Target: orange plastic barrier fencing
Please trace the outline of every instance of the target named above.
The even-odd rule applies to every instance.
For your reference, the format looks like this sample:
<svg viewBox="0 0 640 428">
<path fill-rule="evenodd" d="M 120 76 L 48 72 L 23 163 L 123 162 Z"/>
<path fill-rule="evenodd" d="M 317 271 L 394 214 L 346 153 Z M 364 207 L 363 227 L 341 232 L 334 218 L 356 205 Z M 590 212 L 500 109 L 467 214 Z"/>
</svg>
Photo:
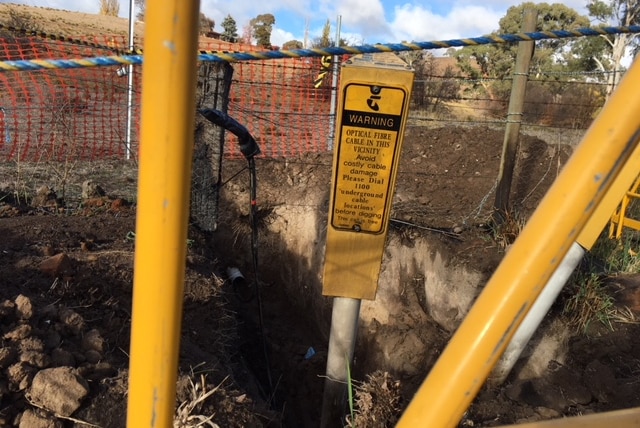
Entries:
<svg viewBox="0 0 640 428">
<path fill-rule="evenodd" d="M 90 67 L 77 69 L 56 69 L 36 71 L 0 72 L 0 161 L 40 161 L 125 159 L 127 148 L 128 80 L 126 76 L 127 67 Z M 328 150 L 331 131 L 330 113 L 331 83 L 329 75 L 320 88 L 314 88 L 314 81 L 321 69 L 320 58 L 294 58 L 276 61 L 256 61 L 233 64 L 234 71 L 228 113 L 247 127 L 259 143 L 264 157 L 284 157 Z M 107 56 L 126 53 L 127 42 L 124 36 L 94 36 L 81 39 L 88 45 L 23 36 L 0 39 L 0 60 L 60 59 Z M 134 157 L 138 151 L 141 67 L 133 67 L 132 132 L 129 144 Z M 207 51 L 257 51 L 258 47 L 202 38 L 198 48 Z M 229 157 L 239 156 L 238 146 L 231 141 L 224 147 Z"/>
</svg>

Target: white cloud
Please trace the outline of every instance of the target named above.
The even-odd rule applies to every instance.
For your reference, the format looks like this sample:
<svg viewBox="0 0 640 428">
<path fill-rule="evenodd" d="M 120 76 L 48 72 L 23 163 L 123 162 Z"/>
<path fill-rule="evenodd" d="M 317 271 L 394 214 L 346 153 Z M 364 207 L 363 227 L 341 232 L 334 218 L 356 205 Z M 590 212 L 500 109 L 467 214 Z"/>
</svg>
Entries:
<svg viewBox="0 0 640 428">
<path fill-rule="evenodd" d="M 88 13 L 97 13 L 99 10 L 99 1 L 68 0 L 18 0 L 14 2 L 31 6 L 43 7 Z M 121 13 L 122 11 L 122 5 L 121 7 Z"/>
<path fill-rule="evenodd" d="M 403 40 L 428 41 L 480 36 L 498 29 L 498 23 L 510 6 L 522 4 L 522 0 L 488 0 L 480 4 L 475 0 L 432 0 L 426 1 L 408 0 L 274 0 L 259 2 L 252 0 L 201 0 L 201 11 L 216 22 L 215 30 L 220 31 L 222 22 L 228 14 L 235 19 L 239 34 L 250 20 L 260 14 L 271 13 L 277 18 L 272 35 L 272 42 L 278 46 L 291 39 L 303 40 L 306 21 L 311 25 L 308 36 L 310 40 L 320 36 L 324 24 L 328 18 L 332 26 L 331 37 L 335 37 L 335 25 L 338 15 L 342 18 L 341 38 L 346 39 L 352 44 L 399 42 Z M 19 3 L 97 14 L 100 0 L 10 0 Z M 564 4 L 586 15 L 585 0 L 562 0 Z M 128 17 L 130 0 L 120 0 L 120 17 Z"/>
<path fill-rule="evenodd" d="M 339 16 L 341 16 L 343 26 L 348 28 L 350 32 L 360 34 L 359 39 L 364 39 L 369 43 L 374 43 L 384 41 L 382 40 L 368 40 L 382 38 L 386 40 L 392 35 L 391 28 L 385 18 L 383 6 L 381 0 L 345 0 L 338 2 L 325 0 L 321 2 L 321 8 L 320 12 L 330 17 L 332 21 Z"/>
<path fill-rule="evenodd" d="M 422 6 L 406 4 L 395 9 L 395 15 L 391 25 L 394 36 L 394 41 L 428 41 L 454 39 L 464 37 L 471 37 L 480 36 L 497 29 L 499 20 L 505 12 L 496 12 L 480 6 L 456 6 L 443 16 L 436 14 Z"/>
<path fill-rule="evenodd" d="M 259 2 L 243 0 L 228 1 L 216 0 L 201 0 L 201 11 L 215 21 L 217 29 L 221 29 L 221 23 L 227 15 L 231 15 L 237 23 L 239 31 L 253 18 L 261 14 L 273 14 L 276 18 L 276 26 L 278 26 L 278 12 L 286 11 L 290 14 L 298 14 L 303 21 L 305 16 L 311 16 L 311 10 L 310 0 L 273 0 L 266 2 Z M 274 33 L 276 29 L 274 26 Z"/>
<path fill-rule="evenodd" d="M 284 43 L 296 39 L 292 33 L 281 29 L 275 26 L 272 31 L 271 37 L 271 41 L 272 45 L 278 46 L 282 47 Z M 303 40 L 297 39 L 301 42 Z"/>
</svg>

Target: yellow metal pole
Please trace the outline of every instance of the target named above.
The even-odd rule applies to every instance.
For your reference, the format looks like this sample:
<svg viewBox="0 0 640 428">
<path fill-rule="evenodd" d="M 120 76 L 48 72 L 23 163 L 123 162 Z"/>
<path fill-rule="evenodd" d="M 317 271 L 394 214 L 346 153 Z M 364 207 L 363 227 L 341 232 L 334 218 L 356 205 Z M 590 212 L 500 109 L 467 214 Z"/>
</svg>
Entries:
<svg viewBox="0 0 640 428">
<path fill-rule="evenodd" d="M 579 235 L 577 241 L 585 250 L 590 250 L 612 217 L 617 208 L 626 197 L 628 189 L 632 187 L 637 181 L 638 174 L 640 173 L 640 145 L 637 145 L 628 161 L 623 167 L 618 176 Z"/>
<path fill-rule="evenodd" d="M 640 426 L 640 408 L 627 409 L 601 413 L 560 419 L 505 426 L 499 428 L 600 428 L 604 427 L 627 428 L 636 428 Z"/>
<path fill-rule="evenodd" d="M 397 424 L 399 428 L 427 427 L 432 428 L 455 427 L 474 398 L 540 292 L 561 261 L 633 150 L 640 128 L 640 79 L 640 61 L 636 61 L 627 73 L 619 88 L 590 128 L 581 143 L 492 277 Z"/>
<path fill-rule="evenodd" d="M 131 428 L 152 427 L 168 428 L 173 426 L 178 356 L 180 338 L 189 200 L 195 107 L 197 37 L 199 0 L 147 1 L 142 84 L 141 138 L 139 174 L 130 366 L 130 379 L 127 418 L 127 426 Z"/>
</svg>

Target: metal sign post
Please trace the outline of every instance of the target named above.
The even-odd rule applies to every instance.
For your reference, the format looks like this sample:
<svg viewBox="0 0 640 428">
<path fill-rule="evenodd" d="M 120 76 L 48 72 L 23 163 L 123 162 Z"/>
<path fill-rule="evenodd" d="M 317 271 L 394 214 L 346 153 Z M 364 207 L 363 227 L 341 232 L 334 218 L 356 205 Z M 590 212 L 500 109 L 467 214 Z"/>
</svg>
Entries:
<svg viewBox="0 0 640 428">
<path fill-rule="evenodd" d="M 359 55 L 347 61 L 341 71 L 340 96 L 336 121 L 336 133 L 323 282 L 323 295 L 334 296 L 332 318 L 321 423 L 321 428 L 342 425 L 346 402 L 349 368 L 353 359 L 361 299 L 375 299 L 380 268 L 387 232 L 393 193 L 414 75 L 413 70 L 393 53 Z"/>
</svg>

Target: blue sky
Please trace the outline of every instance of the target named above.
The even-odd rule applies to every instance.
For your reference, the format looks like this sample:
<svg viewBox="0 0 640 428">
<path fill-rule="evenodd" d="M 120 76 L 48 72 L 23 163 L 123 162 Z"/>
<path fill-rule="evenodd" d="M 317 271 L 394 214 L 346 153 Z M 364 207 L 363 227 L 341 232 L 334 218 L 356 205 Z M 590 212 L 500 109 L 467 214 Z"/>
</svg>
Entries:
<svg viewBox="0 0 640 428">
<path fill-rule="evenodd" d="M 272 13 L 276 19 L 271 41 L 276 46 L 293 39 L 303 41 L 307 32 L 309 41 L 319 36 L 326 21 L 330 20 L 332 39 L 335 35 L 338 16 L 342 19 L 341 36 L 352 44 L 386 43 L 406 41 L 428 41 L 480 36 L 497 29 L 499 20 L 510 6 L 521 4 L 519 0 L 487 0 L 483 2 L 468 0 L 435 0 L 427 1 L 395 0 L 271 0 L 263 2 L 254 0 L 201 0 L 201 11 L 216 22 L 214 29 L 221 31 L 221 22 L 229 14 L 236 20 L 239 32 L 250 19 L 264 13 Z M 90 13 L 98 13 L 100 0 L 0 0 L 0 3 L 17 3 Z M 568 0 L 562 2 L 586 15 L 586 0 Z M 130 0 L 120 0 L 120 16 L 128 17 Z"/>
</svg>

